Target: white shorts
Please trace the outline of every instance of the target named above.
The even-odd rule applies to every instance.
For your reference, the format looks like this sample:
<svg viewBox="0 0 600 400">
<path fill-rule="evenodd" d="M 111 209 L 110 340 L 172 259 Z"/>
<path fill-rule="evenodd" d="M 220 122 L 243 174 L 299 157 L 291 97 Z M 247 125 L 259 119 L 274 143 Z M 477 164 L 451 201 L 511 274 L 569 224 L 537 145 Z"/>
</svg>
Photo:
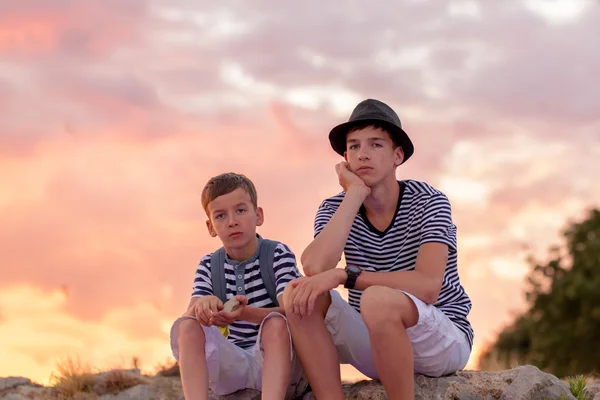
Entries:
<svg viewBox="0 0 600 400">
<path fill-rule="evenodd" d="M 206 337 L 205 351 L 209 380 L 209 387 L 218 396 L 226 395 L 247 388 L 262 391 L 262 369 L 264 358 L 264 354 L 261 344 L 261 335 L 264 322 L 273 317 L 284 318 L 287 326 L 287 318 L 280 313 L 272 312 L 264 318 L 259 329 L 257 342 L 252 348 L 244 349 L 231 343 L 216 326 L 208 327 L 202 326 Z M 289 388 L 286 397 L 291 398 L 296 397 L 303 393 L 308 385 L 299 361 L 292 348 L 290 355 L 290 359 L 292 363 L 292 370 Z M 174 358 L 179 362 L 178 332 L 181 321 L 188 319 L 197 319 L 194 317 L 184 316 L 177 319 L 171 327 L 170 336 L 171 347 Z M 291 348 L 292 344 L 291 335 L 288 325 L 288 332 Z"/>
<path fill-rule="evenodd" d="M 408 293 L 403 292 L 412 299 L 416 306 L 419 314 L 417 325 L 406 329 L 413 348 L 414 365 L 415 373 L 435 377 L 451 374 L 465 367 L 469 359 L 471 350 L 465 334 L 441 311 L 435 307 L 427 304 Z M 342 364 L 350 364 L 363 374 L 372 379 L 378 378 L 373 361 L 368 330 L 360 314 L 333 289 L 331 293 L 332 302 L 326 315 L 325 321 L 327 328 L 331 334 L 336 347 L 339 359 Z"/>
</svg>

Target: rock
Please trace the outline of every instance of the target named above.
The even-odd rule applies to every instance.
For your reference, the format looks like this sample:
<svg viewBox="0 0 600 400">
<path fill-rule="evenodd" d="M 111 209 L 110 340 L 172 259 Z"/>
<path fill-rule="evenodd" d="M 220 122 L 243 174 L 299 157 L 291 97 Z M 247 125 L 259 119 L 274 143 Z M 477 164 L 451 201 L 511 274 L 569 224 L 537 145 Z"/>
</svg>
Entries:
<svg viewBox="0 0 600 400">
<path fill-rule="evenodd" d="M 593 400 L 600 400 L 600 380 L 597 380 L 586 385 L 587 390 Z"/>
<path fill-rule="evenodd" d="M 31 380 L 27 378 L 21 377 L 8 377 L 4 378 L 0 378 L 0 392 L 20 386 L 30 384 Z"/>
<path fill-rule="evenodd" d="M 131 375 L 135 375 L 140 376 L 142 372 L 138 369 L 114 369 L 108 371 L 102 372 L 95 375 L 97 380 L 101 380 L 106 378 L 115 373 L 121 373 Z"/>
<path fill-rule="evenodd" d="M 449 376 L 438 378 L 431 378 L 423 376 L 415 376 L 415 400 L 535 400 L 552 399 L 575 400 L 569 389 L 567 384 L 533 366 L 522 366 L 513 369 L 495 372 L 462 371 Z M 180 379 L 161 376 L 150 377 L 142 375 L 136 370 L 116 370 L 96 376 L 96 385 L 92 385 L 95 393 L 77 393 L 72 399 L 79 400 L 143 400 L 147 399 L 166 400 L 179 400 L 183 396 Z M 56 390 L 33 384 L 28 378 L 0 378 L 0 400 L 41 399 L 56 400 Z M 343 383 L 345 398 L 359 400 L 372 400 L 387 399 L 386 393 L 380 381 L 366 380 L 354 383 Z M 247 389 L 227 396 L 217 396 L 211 392 L 209 396 L 209 400 L 261 400 L 261 392 Z M 600 381 L 588 383 L 587 388 L 592 400 L 600 400 Z M 312 392 L 304 395 L 304 400 L 316 399 Z"/>
<path fill-rule="evenodd" d="M 575 399 L 569 390 L 568 386 L 552 375 L 543 372 L 533 366 L 523 366 L 509 370 L 493 372 L 462 371 L 450 376 L 438 378 L 431 378 L 419 375 L 415 377 L 415 400 L 486 400 L 496 399 L 529 400 L 557 399 L 561 398 L 565 400 Z M 383 386 L 377 381 L 362 381 L 357 383 L 342 385 L 346 399 L 365 400 L 371 400 L 388 399 Z M 304 400 L 312 400 L 316 397 L 312 393 L 305 395 Z"/>
<path fill-rule="evenodd" d="M 100 396 L 100 400 L 135 400 L 152 399 L 152 393 L 151 389 L 149 385 L 138 385 L 127 389 L 117 394 L 111 395 L 104 395 Z"/>
<path fill-rule="evenodd" d="M 166 367 L 157 373 L 158 376 L 169 377 L 179 377 L 180 375 L 180 370 L 179 365 L 176 361 L 176 363 L 170 367 Z"/>
<path fill-rule="evenodd" d="M 209 400 L 261 400 L 261 392 L 253 389 L 244 389 L 246 390 L 239 391 L 229 395 L 223 396 L 218 396 L 211 392 L 209 396 Z"/>
<path fill-rule="evenodd" d="M 151 378 L 141 375 L 139 370 L 136 369 L 132 370 L 128 370 L 117 369 L 95 375 L 94 392 L 100 395 L 120 393 L 139 385 L 148 385 L 152 383 Z"/>
<path fill-rule="evenodd" d="M 4 389 L 0 390 L 0 400 L 44 399 L 49 399 L 52 389 L 47 388 L 33 383 L 27 378 L 18 378 L 21 380 L 12 380 L 13 384 L 4 386 Z M 8 378 L 0 378 L 0 387 L 2 387 L 2 381 L 6 382 Z"/>
<path fill-rule="evenodd" d="M 231 312 L 236 310 L 240 303 L 235 297 L 233 297 L 227 301 L 226 302 L 223 306 L 223 307 L 222 311 L 227 312 Z"/>
</svg>

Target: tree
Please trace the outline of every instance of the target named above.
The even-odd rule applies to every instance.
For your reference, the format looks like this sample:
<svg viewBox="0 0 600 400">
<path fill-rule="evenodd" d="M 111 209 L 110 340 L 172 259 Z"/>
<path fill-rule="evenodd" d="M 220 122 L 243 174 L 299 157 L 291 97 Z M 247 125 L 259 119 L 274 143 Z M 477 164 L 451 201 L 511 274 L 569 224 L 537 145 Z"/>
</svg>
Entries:
<svg viewBox="0 0 600 400">
<path fill-rule="evenodd" d="M 600 210 L 593 208 L 581 222 L 571 222 L 563 232 L 565 244 L 561 247 L 556 246 L 550 249 L 548 260 L 543 263 L 530 258 L 532 269 L 527 278 L 529 286 L 526 297 L 529 308 L 526 312 L 517 317 L 513 324 L 501 332 L 494 344 L 481 356 L 480 367 L 494 360 L 508 368 L 512 362 L 529 363 L 560 377 L 577 374 L 598 373 L 600 369 Z"/>
</svg>

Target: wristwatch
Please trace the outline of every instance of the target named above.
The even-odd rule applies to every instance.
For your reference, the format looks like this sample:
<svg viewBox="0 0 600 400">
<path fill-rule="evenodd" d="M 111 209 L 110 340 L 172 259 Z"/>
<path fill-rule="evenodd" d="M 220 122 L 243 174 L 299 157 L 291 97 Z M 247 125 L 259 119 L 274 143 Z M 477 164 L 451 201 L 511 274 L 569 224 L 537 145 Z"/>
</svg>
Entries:
<svg viewBox="0 0 600 400">
<path fill-rule="evenodd" d="M 362 270 L 360 267 L 353 265 L 347 265 L 345 269 L 345 270 L 347 274 L 347 279 L 345 284 L 344 285 L 345 288 L 350 289 L 354 289 L 355 287 L 356 281 L 359 276 L 362 272 Z"/>
</svg>

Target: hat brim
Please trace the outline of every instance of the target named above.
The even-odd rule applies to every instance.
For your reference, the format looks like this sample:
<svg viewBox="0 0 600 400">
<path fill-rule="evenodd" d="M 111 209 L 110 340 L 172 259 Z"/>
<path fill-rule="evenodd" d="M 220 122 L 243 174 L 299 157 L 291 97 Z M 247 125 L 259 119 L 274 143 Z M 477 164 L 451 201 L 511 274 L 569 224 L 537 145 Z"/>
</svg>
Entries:
<svg viewBox="0 0 600 400">
<path fill-rule="evenodd" d="M 368 123 L 375 123 L 383 127 L 391 135 L 393 140 L 397 144 L 403 149 L 404 155 L 403 163 L 407 161 L 414 153 L 414 145 L 405 131 L 396 125 L 384 120 L 373 118 L 368 118 L 366 119 L 358 119 L 340 124 L 334 127 L 329 134 L 329 141 L 334 151 L 340 155 L 343 156 L 346 151 L 346 137 L 348 132 L 354 127 Z"/>
</svg>

